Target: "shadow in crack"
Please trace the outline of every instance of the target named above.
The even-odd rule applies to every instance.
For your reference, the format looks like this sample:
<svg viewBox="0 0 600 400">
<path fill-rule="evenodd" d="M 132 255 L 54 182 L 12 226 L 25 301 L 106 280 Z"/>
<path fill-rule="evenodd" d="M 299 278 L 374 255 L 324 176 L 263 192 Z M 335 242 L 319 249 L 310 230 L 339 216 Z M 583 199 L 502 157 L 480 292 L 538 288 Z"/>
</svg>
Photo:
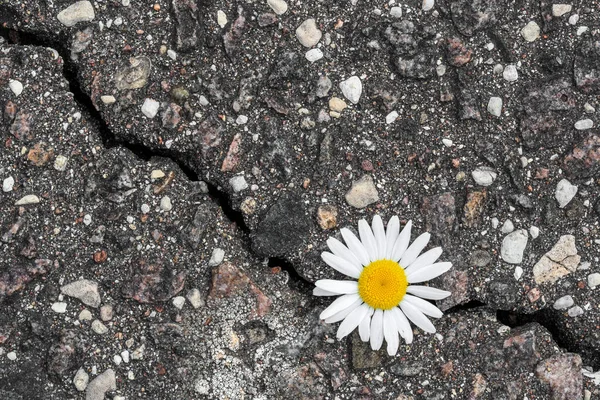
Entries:
<svg viewBox="0 0 600 400">
<path fill-rule="evenodd" d="M 551 334 L 555 342 L 562 348 L 570 352 L 579 354 L 582 358 L 585 365 L 591 366 L 595 370 L 600 369 L 600 354 L 593 349 L 583 347 L 569 336 L 569 326 L 564 323 L 564 319 L 555 317 L 556 310 L 546 309 L 531 314 L 517 313 L 512 311 L 498 310 L 496 314 L 498 321 L 512 328 L 518 327 L 533 322 L 535 322 L 545 327 Z"/>
</svg>

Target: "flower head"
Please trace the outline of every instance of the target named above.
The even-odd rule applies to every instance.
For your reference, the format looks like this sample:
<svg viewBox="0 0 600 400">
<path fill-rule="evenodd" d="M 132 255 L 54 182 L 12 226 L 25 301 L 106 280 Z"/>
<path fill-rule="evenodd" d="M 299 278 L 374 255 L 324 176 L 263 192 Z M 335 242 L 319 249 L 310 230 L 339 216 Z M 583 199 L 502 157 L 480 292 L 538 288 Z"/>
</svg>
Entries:
<svg viewBox="0 0 600 400">
<path fill-rule="evenodd" d="M 437 247 L 420 254 L 429 242 L 430 233 L 423 233 L 410 244 L 412 223 L 410 220 L 400 232 L 400 221 L 396 215 L 390 219 L 385 230 L 381 217 L 376 215 L 373 219 L 371 228 L 365 219 L 359 221 L 359 240 L 347 227 L 340 230 L 346 245 L 334 238 L 329 238 L 327 242 L 331 252 L 323 252 L 320 257 L 331 267 L 355 280 L 332 280 L 326 279 L 317 281 L 313 294 L 317 296 L 341 296 L 321 313 L 320 318 L 329 323 L 342 321 L 337 332 L 337 338 L 341 339 L 349 334 L 357 327 L 362 341 L 369 341 L 373 350 L 379 350 L 385 337 L 388 355 L 395 355 L 399 345 L 399 334 L 409 345 L 413 339 L 412 323 L 426 332 L 435 333 L 435 328 L 427 316 L 438 318 L 442 317 L 442 311 L 426 300 L 439 300 L 450 296 L 450 292 L 430 287 L 415 284 L 430 280 L 448 271 L 453 265 L 449 262 L 435 263 L 442 253 L 441 247 Z"/>
</svg>

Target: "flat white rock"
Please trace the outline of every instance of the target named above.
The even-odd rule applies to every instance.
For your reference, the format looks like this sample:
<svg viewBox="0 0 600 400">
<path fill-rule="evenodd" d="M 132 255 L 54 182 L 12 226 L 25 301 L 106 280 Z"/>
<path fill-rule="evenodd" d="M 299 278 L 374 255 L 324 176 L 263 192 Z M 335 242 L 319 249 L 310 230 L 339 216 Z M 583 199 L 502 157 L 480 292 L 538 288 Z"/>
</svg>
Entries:
<svg viewBox="0 0 600 400">
<path fill-rule="evenodd" d="M 566 179 L 562 179 L 557 185 L 555 193 L 555 197 L 559 204 L 559 208 L 564 208 L 573 199 L 576 194 L 578 190 L 578 186 L 572 184 Z"/>
<path fill-rule="evenodd" d="M 101 298 L 98 289 L 98 284 L 97 282 L 85 279 L 83 279 L 72 282 L 61 287 L 61 293 L 65 294 L 65 295 L 79 299 L 82 303 L 95 308 L 99 307 L 101 303 Z"/>
<path fill-rule="evenodd" d="M 540 34 L 540 28 L 538 24 L 534 21 L 530 21 L 521 31 L 521 34 L 524 39 L 528 42 L 532 42 L 539 38 Z"/>
<path fill-rule="evenodd" d="M 574 126 L 576 130 L 584 130 L 591 129 L 594 125 L 593 121 L 590 119 L 584 119 L 576 122 Z"/>
<path fill-rule="evenodd" d="M 491 185 L 495 180 L 497 176 L 497 172 L 493 168 L 485 166 L 480 166 L 475 169 L 471 174 L 473 178 L 478 185 L 486 187 Z"/>
<path fill-rule="evenodd" d="M 501 256 L 504 261 L 511 264 L 520 264 L 523 259 L 523 254 L 527 244 L 528 240 L 528 234 L 526 230 L 520 229 L 509 234 L 504 238 L 501 247 Z"/>
<path fill-rule="evenodd" d="M 502 73 L 503 73 L 503 77 L 506 81 L 511 82 L 516 81 L 518 78 L 518 74 L 516 66 L 512 64 L 508 64 L 504 69 Z"/>
<path fill-rule="evenodd" d="M 160 105 L 158 101 L 148 98 L 146 98 L 141 108 L 142 113 L 147 117 L 151 119 L 155 117 L 157 115 L 158 111 Z"/>
<path fill-rule="evenodd" d="M 90 1 L 80 1 L 71 5 L 63 10 L 57 15 L 57 19 L 65 26 L 70 27 L 80 22 L 88 22 L 94 20 L 95 16 L 94 8 Z"/>
<path fill-rule="evenodd" d="M 552 7 L 552 15 L 555 17 L 559 17 L 572 11 L 572 5 L 568 4 L 553 4 Z"/>
<path fill-rule="evenodd" d="M 358 76 L 353 76 L 342 82 L 339 85 L 339 87 L 345 97 L 354 104 L 356 104 L 359 102 L 362 92 L 362 82 Z"/>
<path fill-rule="evenodd" d="M 284 14 L 288 9 L 288 7 L 287 3 L 283 0 L 267 0 L 267 3 L 270 7 L 275 13 L 275 14 L 280 15 Z"/>
</svg>

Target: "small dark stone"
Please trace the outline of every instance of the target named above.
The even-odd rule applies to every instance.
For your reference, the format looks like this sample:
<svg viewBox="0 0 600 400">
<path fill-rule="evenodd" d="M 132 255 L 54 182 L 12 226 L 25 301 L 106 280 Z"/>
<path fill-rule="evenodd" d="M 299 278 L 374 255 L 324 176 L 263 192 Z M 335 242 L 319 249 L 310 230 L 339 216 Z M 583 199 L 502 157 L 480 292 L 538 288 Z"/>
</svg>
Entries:
<svg viewBox="0 0 600 400">
<path fill-rule="evenodd" d="M 377 351 L 373 351 L 368 343 L 362 342 L 358 334 L 355 330 L 351 335 L 352 361 L 352 365 L 355 370 L 362 369 L 366 369 L 379 367 L 383 364 L 387 357 L 385 347 Z"/>
<path fill-rule="evenodd" d="M 424 364 L 417 362 L 412 362 L 410 363 L 395 363 L 390 366 L 390 372 L 396 375 L 405 377 L 409 377 L 416 376 L 424 369 Z"/>
<path fill-rule="evenodd" d="M 471 255 L 470 259 L 470 263 L 475 266 L 478 267 L 484 267 L 490 263 L 492 258 L 489 252 L 482 250 L 475 250 Z"/>
<path fill-rule="evenodd" d="M 494 25 L 496 21 L 496 13 L 506 10 L 509 7 L 503 1 L 491 0 L 486 1 L 474 0 L 458 0 L 451 3 L 450 8 L 453 22 L 458 31 L 467 36 L 471 36 L 477 31 L 485 29 Z"/>
<path fill-rule="evenodd" d="M 301 198 L 292 194 L 284 194 L 268 211 L 259 224 L 256 232 L 252 238 L 252 244 L 253 248 L 259 255 L 272 257 L 275 256 L 286 256 L 298 250 L 303 244 L 308 237 L 310 232 L 312 219 L 306 215 L 304 204 Z"/>
<path fill-rule="evenodd" d="M 171 0 L 172 8 L 176 21 L 175 25 L 177 38 L 176 45 L 177 50 L 181 52 L 186 52 L 194 49 L 197 47 L 199 40 L 199 26 L 197 18 L 198 12 L 198 6 L 196 1 L 192 0 Z"/>
</svg>

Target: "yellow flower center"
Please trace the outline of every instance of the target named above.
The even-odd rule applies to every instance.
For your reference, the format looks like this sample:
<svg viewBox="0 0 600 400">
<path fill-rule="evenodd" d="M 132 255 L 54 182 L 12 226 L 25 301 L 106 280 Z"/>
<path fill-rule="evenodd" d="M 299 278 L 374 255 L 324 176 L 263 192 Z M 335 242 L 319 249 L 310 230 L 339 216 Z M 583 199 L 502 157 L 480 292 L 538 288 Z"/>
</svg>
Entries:
<svg viewBox="0 0 600 400">
<path fill-rule="evenodd" d="M 358 292 L 362 300 L 370 306 L 375 309 L 389 310 L 398 305 L 405 295 L 408 284 L 407 278 L 404 270 L 397 262 L 387 259 L 380 259 L 372 262 L 364 268 L 358 280 Z"/>
</svg>

